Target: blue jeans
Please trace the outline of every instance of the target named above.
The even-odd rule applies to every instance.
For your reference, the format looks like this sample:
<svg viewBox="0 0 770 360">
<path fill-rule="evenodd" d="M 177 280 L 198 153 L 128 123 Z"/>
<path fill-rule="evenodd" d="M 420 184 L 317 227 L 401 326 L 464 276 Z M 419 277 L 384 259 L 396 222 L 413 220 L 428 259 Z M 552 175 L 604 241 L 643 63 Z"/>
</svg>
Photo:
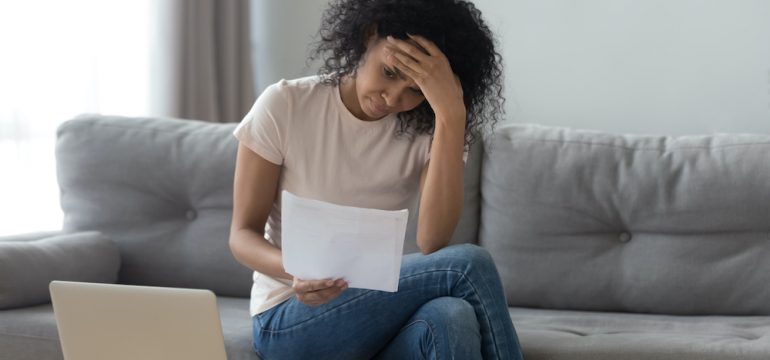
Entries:
<svg viewBox="0 0 770 360">
<path fill-rule="evenodd" d="M 499 275 L 489 253 L 480 246 L 466 244 L 446 247 L 429 255 L 411 254 L 403 257 L 398 290 L 394 293 L 360 289 L 348 289 L 332 301 L 314 308 L 301 303 L 294 297 L 275 307 L 253 317 L 253 344 L 257 354 L 265 360 L 280 359 L 493 359 L 522 360 L 519 342 L 510 317 Z"/>
</svg>

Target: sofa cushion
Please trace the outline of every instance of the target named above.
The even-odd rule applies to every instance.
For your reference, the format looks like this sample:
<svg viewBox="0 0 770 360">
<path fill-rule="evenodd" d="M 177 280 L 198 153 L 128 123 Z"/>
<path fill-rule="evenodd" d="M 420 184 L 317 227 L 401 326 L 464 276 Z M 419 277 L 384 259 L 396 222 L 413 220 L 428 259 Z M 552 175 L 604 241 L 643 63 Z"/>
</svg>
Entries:
<svg viewBox="0 0 770 360">
<path fill-rule="evenodd" d="M 91 231 L 68 234 L 63 234 L 37 239 L 21 236 L 15 239 L 7 237 L 0 241 L 0 309 L 36 305 L 51 302 L 48 287 L 51 281 L 59 280 L 112 283 L 116 281 L 120 260 L 119 250 L 112 241 L 99 232 Z"/>
<path fill-rule="evenodd" d="M 219 308 L 226 353 L 228 360 L 260 360 L 253 348 L 252 331 L 252 322 L 249 313 L 249 299 L 226 297 L 217 297 L 217 304 Z"/>
<path fill-rule="evenodd" d="M 618 360 L 761 360 L 770 359 L 770 316 L 671 316 L 659 315 L 509 308 L 509 312 L 516 327 L 526 360 Z"/>
<path fill-rule="evenodd" d="M 56 154 L 58 180 L 61 191 L 61 205 L 65 215 L 63 227 L 67 231 L 98 230 L 115 240 L 120 248 L 123 262 L 118 282 L 139 285 L 199 288 L 210 289 L 219 295 L 248 297 L 252 283 L 250 270 L 236 261 L 230 252 L 228 241 L 232 210 L 233 181 L 237 142 L 231 134 L 237 124 L 222 124 L 199 121 L 162 118 L 137 118 L 84 115 L 59 125 Z"/>
<path fill-rule="evenodd" d="M 56 322 L 51 303 L 48 304 L 0 311 L 0 360 L 45 360 L 64 359 L 59 340 Z"/>
<path fill-rule="evenodd" d="M 733 135 L 721 134 L 679 137 L 615 135 L 591 131 L 521 124 L 512 124 L 499 129 L 492 138 L 482 164 L 482 210 L 480 244 L 489 250 L 500 270 L 509 303 L 514 306 L 585 310 L 648 312 L 668 314 L 770 315 L 770 202 L 770 135 Z"/>
</svg>

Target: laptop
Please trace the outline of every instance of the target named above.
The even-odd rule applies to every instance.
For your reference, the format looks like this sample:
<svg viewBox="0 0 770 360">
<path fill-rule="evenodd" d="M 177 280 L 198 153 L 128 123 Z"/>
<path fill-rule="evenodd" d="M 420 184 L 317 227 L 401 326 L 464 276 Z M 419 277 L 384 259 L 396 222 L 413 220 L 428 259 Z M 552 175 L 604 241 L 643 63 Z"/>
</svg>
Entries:
<svg viewBox="0 0 770 360">
<path fill-rule="evenodd" d="M 52 281 L 49 287 L 60 340 L 65 360 L 141 359 L 146 360 L 204 359 L 209 360 L 226 360 L 226 356 L 219 314 L 214 293 L 208 290 L 60 281 Z"/>
</svg>

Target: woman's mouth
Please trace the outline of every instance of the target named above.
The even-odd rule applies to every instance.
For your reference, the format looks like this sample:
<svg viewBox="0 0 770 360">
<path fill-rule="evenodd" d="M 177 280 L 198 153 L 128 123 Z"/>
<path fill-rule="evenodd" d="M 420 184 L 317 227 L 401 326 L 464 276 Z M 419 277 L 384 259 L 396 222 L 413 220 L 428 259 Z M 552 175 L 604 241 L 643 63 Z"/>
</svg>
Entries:
<svg viewBox="0 0 770 360">
<path fill-rule="evenodd" d="M 370 98 L 370 106 L 373 113 L 371 114 L 376 118 L 380 118 L 385 116 L 389 114 L 389 111 L 387 107 L 376 103 L 372 100 Z"/>
</svg>

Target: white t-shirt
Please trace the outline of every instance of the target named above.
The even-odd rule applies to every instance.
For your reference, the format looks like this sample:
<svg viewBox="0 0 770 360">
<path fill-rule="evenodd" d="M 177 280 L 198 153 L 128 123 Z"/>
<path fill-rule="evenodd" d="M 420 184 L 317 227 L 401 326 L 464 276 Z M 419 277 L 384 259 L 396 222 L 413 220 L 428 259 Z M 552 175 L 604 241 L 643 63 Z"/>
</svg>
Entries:
<svg viewBox="0 0 770 360">
<path fill-rule="evenodd" d="M 292 80 L 282 80 L 268 87 L 259 97 L 252 108 L 232 133 L 243 144 L 268 161 L 282 166 L 277 195 L 267 221 L 266 240 L 281 248 L 281 213 L 280 194 L 283 189 L 300 196 L 342 205 L 392 210 L 408 208 L 415 209 L 419 190 L 420 175 L 429 158 L 430 135 L 395 135 L 398 118 L 394 113 L 376 121 L 364 121 L 355 117 L 343 104 L 338 87 L 321 84 L 318 75 Z M 273 278 L 255 271 L 251 293 L 250 312 L 252 316 L 267 310 L 292 297 L 294 293 L 289 280 Z"/>
</svg>

